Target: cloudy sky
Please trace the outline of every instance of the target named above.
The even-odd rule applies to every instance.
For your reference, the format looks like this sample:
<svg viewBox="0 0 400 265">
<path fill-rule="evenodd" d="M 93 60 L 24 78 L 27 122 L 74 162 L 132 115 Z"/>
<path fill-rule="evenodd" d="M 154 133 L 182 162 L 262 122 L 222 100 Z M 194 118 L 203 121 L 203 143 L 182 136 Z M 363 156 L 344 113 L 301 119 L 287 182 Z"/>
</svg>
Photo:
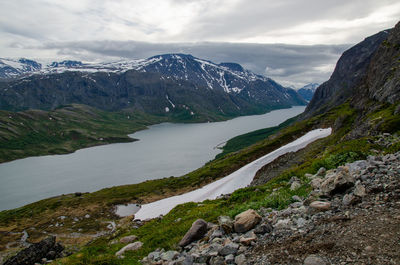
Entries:
<svg viewBox="0 0 400 265">
<path fill-rule="evenodd" d="M 361 41 L 368 36 L 394 26 L 400 17 L 400 1 L 394 0 L 272 0 L 80 0 L 0 0 L 0 57 L 56 58 L 61 59 L 78 59 L 86 61 L 107 61 L 128 58 L 143 58 L 162 53 L 179 52 L 187 53 L 217 62 L 230 61 L 238 62 L 255 72 L 268 75 L 285 85 L 300 86 L 309 82 L 321 82 L 328 79 L 340 54 L 351 45 Z"/>
</svg>

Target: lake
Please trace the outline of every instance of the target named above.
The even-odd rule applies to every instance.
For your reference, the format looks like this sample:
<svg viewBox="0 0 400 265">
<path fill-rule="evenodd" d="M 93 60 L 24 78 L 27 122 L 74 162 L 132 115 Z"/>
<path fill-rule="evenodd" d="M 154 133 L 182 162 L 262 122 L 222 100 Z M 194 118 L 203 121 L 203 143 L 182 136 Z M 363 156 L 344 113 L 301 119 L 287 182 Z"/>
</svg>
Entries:
<svg viewBox="0 0 400 265">
<path fill-rule="evenodd" d="M 276 110 L 262 115 L 245 116 L 222 122 L 187 124 L 164 123 L 151 126 L 147 130 L 139 131 L 129 136 L 140 140 L 135 142 L 115 144 L 93 147 L 79 150 L 72 154 L 31 157 L 0 164 L 0 210 L 11 209 L 48 197 L 75 192 L 89 192 L 98 190 L 102 188 L 126 184 L 135 184 L 151 179 L 156 179 L 173 176 L 181 176 L 202 166 L 207 162 L 213 159 L 221 151 L 217 146 L 235 136 L 259 129 L 275 126 L 287 119 L 304 112 L 305 106 L 297 106 L 289 109 Z"/>
</svg>

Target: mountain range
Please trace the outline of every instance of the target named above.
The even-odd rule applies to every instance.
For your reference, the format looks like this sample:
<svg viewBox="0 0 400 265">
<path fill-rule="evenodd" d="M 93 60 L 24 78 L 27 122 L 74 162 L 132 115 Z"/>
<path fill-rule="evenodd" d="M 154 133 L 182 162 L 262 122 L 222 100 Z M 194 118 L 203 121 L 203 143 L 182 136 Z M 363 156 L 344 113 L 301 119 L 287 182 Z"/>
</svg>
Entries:
<svg viewBox="0 0 400 265">
<path fill-rule="evenodd" d="M 87 105 L 108 111 L 131 110 L 137 110 L 156 115 L 173 115 L 190 119 L 195 115 L 199 115 L 207 117 L 214 115 L 226 117 L 250 114 L 257 114 L 277 108 L 285 108 L 294 105 L 304 105 L 305 101 L 292 89 L 283 87 L 271 79 L 245 70 L 241 65 L 234 63 L 225 63 L 217 64 L 188 55 L 180 54 L 166 54 L 156 56 L 143 60 L 136 60 L 97 64 L 89 64 L 76 61 L 53 62 L 45 66 L 35 61 L 24 59 L 15 60 L 1 59 L 1 66 L 0 71 L 3 78 L 0 84 L 0 109 L 15 111 L 29 109 L 51 110 L 61 106 L 74 103 Z"/>
</svg>

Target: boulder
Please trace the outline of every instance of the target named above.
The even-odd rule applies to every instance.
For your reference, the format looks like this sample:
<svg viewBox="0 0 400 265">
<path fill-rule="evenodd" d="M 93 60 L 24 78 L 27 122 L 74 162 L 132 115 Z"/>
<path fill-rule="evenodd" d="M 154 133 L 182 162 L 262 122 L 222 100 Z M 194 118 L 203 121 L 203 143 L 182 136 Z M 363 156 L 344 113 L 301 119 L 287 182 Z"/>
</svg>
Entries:
<svg viewBox="0 0 400 265">
<path fill-rule="evenodd" d="M 228 216 L 219 216 L 218 219 L 219 226 L 228 234 L 232 232 L 233 230 L 233 220 Z"/>
<path fill-rule="evenodd" d="M 331 208 L 331 204 L 330 202 L 316 201 L 315 201 L 310 204 L 310 206 L 311 208 L 318 211 L 326 211 L 330 209 Z"/>
<path fill-rule="evenodd" d="M 131 243 L 137 240 L 138 237 L 134 235 L 129 235 L 131 236 L 127 236 L 123 237 L 119 240 L 120 242 L 121 243 L 126 244 Z"/>
<path fill-rule="evenodd" d="M 121 249 L 117 252 L 116 253 L 115 255 L 117 256 L 121 256 L 122 255 L 127 251 L 134 251 L 140 249 L 143 245 L 143 243 L 139 241 L 137 242 L 131 243 L 127 245 Z"/>
<path fill-rule="evenodd" d="M 256 226 L 262 219 L 262 218 L 255 210 L 251 209 L 241 213 L 235 217 L 234 228 L 235 231 L 239 233 L 243 233 L 248 231 Z"/>
<path fill-rule="evenodd" d="M 192 242 L 202 238 L 207 232 L 207 222 L 206 222 L 202 219 L 198 219 L 193 223 L 191 227 L 179 243 L 179 246 L 183 247 L 191 243 Z"/>
<path fill-rule="evenodd" d="M 323 196 L 324 195 L 332 195 L 345 192 L 350 187 L 354 186 L 355 180 L 354 176 L 352 176 L 349 172 L 349 168 L 345 166 L 342 166 L 337 168 L 337 169 L 332 171 L 328 171 L 325 178 L 322 182 L 319 189 Z"/>
</svg>

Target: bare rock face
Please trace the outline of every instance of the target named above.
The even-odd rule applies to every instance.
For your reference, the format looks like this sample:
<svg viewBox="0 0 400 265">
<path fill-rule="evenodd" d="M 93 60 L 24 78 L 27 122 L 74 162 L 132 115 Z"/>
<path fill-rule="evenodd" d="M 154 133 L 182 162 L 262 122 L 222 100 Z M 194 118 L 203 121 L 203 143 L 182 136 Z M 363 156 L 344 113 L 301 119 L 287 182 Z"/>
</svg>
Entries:
<svg viewBox="0 0 400 265">
<path fill-rule="evenodd" d="M 251 209 L 248 210 L 244 212 L 243 212 L 235 217 L 234 227 L 235 231 L 239 233 L 243 233 L 248 231 L 256 226 L 262 219 L 262 218 L 255 210 Z"/>
<path fill-rule="evenodd" d="M 207 232 L 207 222 L 206 222 L 202 219 L 198 219 L 193 223 L 191 227 L 182 239 L 179 244 L 179 246 L 183 247 L 189 244 L 194 241 L 202 238 Z"/>
<path fill-rule="evenodd" d="M 7 260 L 4 264 L 5 265 L 33 264 L 39 262 L 41 262 L 43 258 L 50 259 L 61 257 L 62 253 L 61 253 L 64 249 L 64 247 L 58 243 L 56 243 L 56 237 L 51 236 L 37 243 L 33 244 L 29 247 L 21 251 L 15 256 Z"/>
</svg>

